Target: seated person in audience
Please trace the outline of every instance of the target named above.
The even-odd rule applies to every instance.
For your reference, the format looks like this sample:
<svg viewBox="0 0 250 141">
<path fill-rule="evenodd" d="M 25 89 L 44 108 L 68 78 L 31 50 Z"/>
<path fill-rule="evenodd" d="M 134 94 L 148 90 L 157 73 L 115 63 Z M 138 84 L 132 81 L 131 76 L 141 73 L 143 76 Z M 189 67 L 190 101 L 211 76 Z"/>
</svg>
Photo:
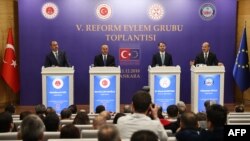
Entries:
<svg viewBox="0 0 250 141">
<path fill-rule="evenodd" d="M 130 105 L 126 104 L 125 106 L 124 104 L 124 113 L 132 113 L 132 110 Z"/>
<path fill-rule="evenodd" d="M 147 130 L 140 130 L 135 132 L 134 132 L 130 140 L 131 141 L 159 141 L 158 138 L 158 137 L 154 132 Z"/>
<path fill-rule="evenodd" d="M 242 105 L 236 105 L 235 108 L 235 112 L 240 113 L 240 112 L 244 112 L 244 105 L 240 104 Z"/>
<path fill-rule="evenodd" d="M 178 101 L 180 102 L 176 102 L 178 103 L 176 104 L 178 108 L 179 114 L 180 115 L 185 112 L 186 112 L 186 104 L 182 101 Z"/>
<path fill-rule="evenodd" d="M 13 119 L 11 113 L 7 112 L 1 112 L 0 115 L 0 133 L 7 132 L 12 132 L 12 131 L 14 127 Z"/>
<path fill-rule="evenodd" d="M 167 136 L 166 132 L 161 123 L 159 120 L 157 112 L 158 112 L 158 107 L 156 106 L 152 107 L 151 103 L 152 103 L 150 94 L 148 92 L 144 91 L 137 91 L 134 95 L 132 99 L 132 104 L 133 114 L 131 114 L 119 118 L 117 125 L 119 131 L 122 139 L 130 139 L 133 133 L 140 130 L 148 130 L 152 131 L 158 136 L 160 141 L 167 141 L 168 136 Z M 151 113 L 154 120 L 147 116 L 147 114 L 151 109 Z"/>
<path fill-rule="evenodd" d="M 77 106 L 73 104 L 74 105 L 71 105 L 67 108 L 70 109 L 72 114 L 77 114 Z"/>
<path fill-rule="evenodd" d="M 80 138 L 80 132 L 78 128 L 73 125 L 75 124 L 68 124 L 64 126 L 63 126 L 60 131 L 60 138 Z"/>
<path fill-rule="evenodd" d="M 126 116 L 126 114 L 122 113 L 117 113 L 114 118 L 113 120 L 113 124 L 117 124 L 118 119 L 123 116 Z"/>
<path fill-rule="evenodd" d="M 102 116 L 99 115 L 97 116 L 93 119 L 93 123 L 92 124 L 94 129 L 99 129 L 102 125 L 106 124 L 106 118 Z"/>
<path fill-rule="evenodd" d="M 46 115 L 50 113 L 56 113 L 56 111 L 51 107 L 47 107 L 46 111 Z"/>
<path fill-rule="evenodd" d="M 85 112 L 78 112 L 73 121 L 73 124 L 78 125 L 83 125 L 90 124 L 90 120 L 88 114 Z"/>
<path fill-rule="evenodd" d="M 57 114 L 55 113 L 50 113 L 45 117 L 44 122 L 46 129 L 46 131 L 59 131 L 59 128 L 60 120 Z"/>
<path fill-rule="evenodd" d="M 44 104 L 39 104 L 35 106 L 35 111 L 37 115 L 40 114 L 41 114 L 45 115 L 46 113 L 46 108 Z"/>
<path fill-rule="evenodd" d="M 61 116 L 61 120 L 67 120 L 71 119 L 71 114 L 72 116 L 71 110 L 67 108 L 65 108 L 61 111 L 60 116 Z"/>
<path fill-rule="evenodd" d="M 201 134 L 201 137 L 202 141 L 223 141 L 224 137 L 224 125 L 226 124 L 227 118 L 227 109 L 223 106 L 218 104 L 214 104 L 209 107 L 206 112 L 207 116 L 207 129 L 209 130 L 202 130 L 200 136 Z"/>
<path fill-rule="evenodd" d="M 11 114 L 15 114 L 15 110 L 16 110 L 15 106 L 12 104 L 8 104 L 5 108 L 5 112 L 9 112 Z"/>
<path fill-rule="evenodd" d="M 102 105 L 98 105 L 95 110 L 96 113 L 102 113 L 100 112 L 105 111 L 105 107 Z"/>
<path fill-rule="evenodd" d="M 187 112 L 183 113 L 180 117 L 180 127 L 177 131 L 175 135 L 177 140 L 180 141 L 199 141 L 200 138 L 199 133 L 200 133 L 198 127 L 198 120 L 196 114 L 192 112 Z"/>
<path fill-rule="evenodd" d="M 161 123 L 164 127 L 170 124 L 171 122 L 165 119 L 163 115 L 162 114 L 163 111 L 162 107 L 159 107 L 158 112 L 158 118 L 160 119 Z"/>
<path fill-rule="evenodd" d="M 216 104 L 216 102 L 212 100 L 206 100 L 204 103 L 205 108 L 206 112 L 207 110 L 211 105 Z"/>
<path fill-rule="evenodd" d="M 20 120 L 22 120 L 29 115 L 31 115 L 33 113 L 29 111 L 24 111 L 20 113 L 20 118 L 19 116 Z"/>
<path fill-rule="evenodd" d="M 98 141 L 121 141 L 120 135 L 118 130 L 117 130 L 116 126 L 110 124 L 106 124 L 104 125 L 99 128 L 98 135 Z"/>
<path fill-rule="evenodd" d="M 42 121 L 37 115 L 31 114 L 24 118 L 21 124 L 22 126 L 21 125 L 20 135 L 23 141 L 39 141 L 43 140 L 44 132 L 45 128 L 43 123 Z"/>
<path fill-rule="evenodd" d="M 111 118 L 111 116 L 109 112 L 107 111 L 103 111 L 98 115 L 100 115 L 106 118 L 106 120 L 110 120 Z"/>
<path fill-rule="evenodd" d="M 207 120 L 206 122 L 207 118 L 205 117 L 207 117 L 205 112 L 199 112 L 195 115 L 197 115 L 198 122 L 199 124 L 199 128 L 202 129 L 207 129 Z"/>
<path fill-rule="evenodd" d="M 171 122 L 169 125 L 164 126 L 165 129 L 169 129 L 172 130 L 173 133 L 175 133 L 177 129 L 178 129 L 180 125 L 178 119 L 178 107 L 175 105 L 169 105 L 167 108 L 167 113 L 168 117 L 165 119 Z"/>
</svg>

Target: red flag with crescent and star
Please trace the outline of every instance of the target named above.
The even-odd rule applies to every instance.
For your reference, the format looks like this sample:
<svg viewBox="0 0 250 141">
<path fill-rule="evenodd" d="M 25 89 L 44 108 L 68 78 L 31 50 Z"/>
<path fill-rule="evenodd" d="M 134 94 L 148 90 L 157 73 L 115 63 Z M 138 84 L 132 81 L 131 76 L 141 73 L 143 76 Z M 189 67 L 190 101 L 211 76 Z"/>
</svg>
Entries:
<svg viewBox="0 0 250 141">
<path fill-rule="evenodd" d="M 14 44 L 13 36 L 12 33 L 12 29 L 10 28 L 8 32 L 7 42 L 3 59 L 3 64 L 1 74 L 2 77 L 7 84 L 13 91 L 15 93 L 19 92 L 20 88 L 20 86 L 18 70 L 16 59 Z"/>
</svg>

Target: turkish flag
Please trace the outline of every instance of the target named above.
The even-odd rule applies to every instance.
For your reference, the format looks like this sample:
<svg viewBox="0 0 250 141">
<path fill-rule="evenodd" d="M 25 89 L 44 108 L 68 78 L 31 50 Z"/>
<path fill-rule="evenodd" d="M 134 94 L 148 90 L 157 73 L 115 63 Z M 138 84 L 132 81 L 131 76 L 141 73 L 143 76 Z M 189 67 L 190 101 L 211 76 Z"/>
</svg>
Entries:
<svg viewBox="0 0 250 141">
<path fill-rule="evenodd" d="M 12 29 L 10 27 L 8 34 L 7 42 L 5 50 L 5 53 L 3 59 L 3 63 L 2 70 L 1 74 L 4 80 L 11 89 L 16 93 L 20 90 L 20 86 L 18 70 L 17 68 L 16 57 L 15 53 L 14 42 L 12 33 Z"/>
</svg>

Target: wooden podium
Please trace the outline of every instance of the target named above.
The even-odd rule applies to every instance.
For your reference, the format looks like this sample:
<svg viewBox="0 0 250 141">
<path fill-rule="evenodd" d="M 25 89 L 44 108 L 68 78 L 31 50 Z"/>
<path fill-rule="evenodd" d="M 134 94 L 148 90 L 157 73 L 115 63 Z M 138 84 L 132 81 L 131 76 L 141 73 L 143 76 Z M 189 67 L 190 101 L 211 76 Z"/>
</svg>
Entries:
<svg viewBox="0 0 250 141">
<path fill-rule="evenodd" d="M 58 113 L 60 113 L 63 108 L 66 108 L 74 102 L 74 92 L 73 88 L 74 84 L 74 67 L 42 67 L 41 71 L 42 77 L 42 102 L 45 106 L 49 107 L 53 107 L 56 111 Z"/>
<path fill-rule="evenodd" d="M 121 71 L 120 66 L 116 67 L 94 67 L 90 66 L 89 68 L 90 82 L 90 112 L 95 112 L 95 108 L 99 105 L 103 105 L 107 111 L 114 112 L 119 112 L 120 110 L 120 75 Z"/>
<path fill-rule="evenodd" d="M 207 100 L 211 100 L 217 103 L 218 104 L 224 105 L 224 76 L 225 70 L 224 66 L 203 66 L 199 67 L 191 66 L 191 110 L 194 112 L 198 112 L 205 111 L 204 102 Z"/>
<path fill-rule="evenodd" d="M 149 77 L 148 75 L 149 81 L 150 92 L 152 99 L 152 101 L 156 104 L 163 107 L 162 108 L 164 109 L 164 112 L 168 106 L 174 104 L 176 104 L 180 99 L 180 76 L 181 70 L 180 66 L 159 66 L 153 67 L 149 66 L 148 71 Z"/>
</svg>

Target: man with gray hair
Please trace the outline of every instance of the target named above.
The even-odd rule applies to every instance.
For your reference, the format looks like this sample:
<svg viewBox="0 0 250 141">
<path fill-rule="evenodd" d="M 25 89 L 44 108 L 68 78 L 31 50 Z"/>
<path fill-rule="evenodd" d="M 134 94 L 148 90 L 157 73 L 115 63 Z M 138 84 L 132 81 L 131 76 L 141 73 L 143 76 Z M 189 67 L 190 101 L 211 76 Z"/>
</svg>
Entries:
<svg viewBox="0 0 250 141">
<path fill-rule="evenodd" d="M 109 124 L 104 124 L 106 125 L 101 126 L 98 132 L 98 141 L 121 141 L 121 140 L 118 129 L 113 125 Z"/>
<path fill-rule="evenodd" d="M 21 124 L 21 132 L 20 130 L 22 140 L 25 141 L 38 141 L 43 139 L 43 138 L 45 127 L 41 119 L 36 115 L 32 115 L 34 114 L 30 115 L 24 118 Z"/>
</svg>

